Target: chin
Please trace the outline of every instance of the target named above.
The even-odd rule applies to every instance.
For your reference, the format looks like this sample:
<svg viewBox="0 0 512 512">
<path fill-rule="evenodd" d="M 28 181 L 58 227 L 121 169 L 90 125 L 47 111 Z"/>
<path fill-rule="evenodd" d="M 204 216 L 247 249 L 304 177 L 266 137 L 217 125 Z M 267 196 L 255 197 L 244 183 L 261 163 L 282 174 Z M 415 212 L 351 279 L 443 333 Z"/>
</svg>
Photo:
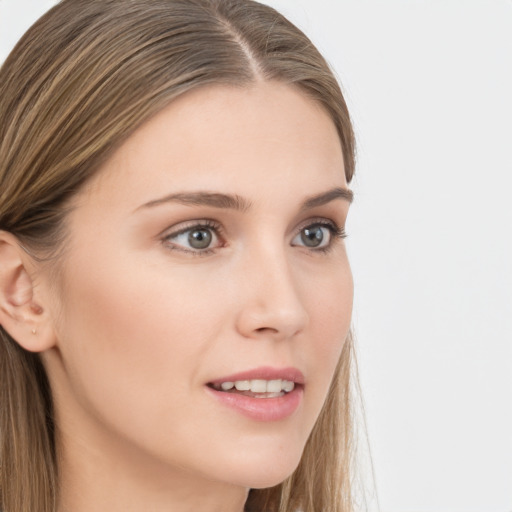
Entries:
<svg viewBox="0 0 512 512">
<path fill-rule="evenodd" d="M 294 471 L 274 478 L 269 478 L 268 475 L 263 476 L 254 482 L 250 485 L 248 487 L 252 489 L 264 489 L 274 487 L 280 484 L 290 476 Z"/>
<path fill-rule="evenodd" d="M 298 453 L 288 453 L 278 457 L 269 453 L 265 460 L 260 460 L 253 461 L 248 458 L 234 470 L 232 474 L 236 475 L 236 481 L 231 480 L 233 484 L 248 488 L 260 489 L 273 487 L 281 483 L 289 477 L 295 470 L 300 462 L 302 452 Z"/>
</svg>

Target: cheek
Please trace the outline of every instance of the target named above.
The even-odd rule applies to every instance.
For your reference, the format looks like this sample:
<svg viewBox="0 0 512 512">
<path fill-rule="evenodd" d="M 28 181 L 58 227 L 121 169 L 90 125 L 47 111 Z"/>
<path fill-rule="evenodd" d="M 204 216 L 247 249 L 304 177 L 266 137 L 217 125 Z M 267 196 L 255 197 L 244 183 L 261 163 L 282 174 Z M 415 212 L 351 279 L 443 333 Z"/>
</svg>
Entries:
<svg viewBox="0 0 512 512">
<path fill-rule="evenodd" d="M 213 271 L 208 265 L 173 264 L 168 256 L 160 251 L 147 253 L 127 250 L 120 255 L 122 244 L 107 243 L 114 237 L 104 235 L 97 245 L 101 250 L 75 251 L 64 269 L 63 280 L 66 284 L 62 289 L 60 334 L 64 355 L 75 362 L 77 374 L 84 364 L 89 364 L 88 372 L 98 372 L 97 376 L 110 384 L 126 381 L 133 386 L 138 377 L 145 387 L 163 378 L 162 386 L 168 385 L 170 380 L 182 387 L 195 378 L 200 365 L 219 333 L 229 323 L 226 317 L 233 309 L 233 297 L 229 298 L 225 286 L 226 279 L 234 280 L 227 269 Z M 92 243 L 81 243 L 83 247 L 92 246 Z"/>
<path fill-rule="evenodd" d="M 77 262 L 72 267 L 81 269 L 80 273 L 69 273 L 62 308 L 62 320 L 58 337 L 68 380 L 75 396 L 84 408 L 100 416 L 103 422 L 115 421 L 119 425 L 132 425 L 134 431 L 144 433 L 148 428 L 143 424 L 150 417 L 157 423 L 159 415 L 170 414 L 181 405 L 176 397 L 187 395 L 194 381 L 201 355 L 207 345 L 212 324 L 209 319 L 214 313 L 206 307 L 208 293 L 191 304 L 186 288 L 174 275 L 172 279 L 165 277 L 169 272 L 154 266 L 145 266 L 128 259 L 112 261 L 103 258 L 100 262 L 91 257 L 86 261 Z"/>
<path fill-rule="evenodd" d="M 310 374 L 315 376 L 315 383 L 309 387 L 309 392 L 306 396 L 307 403 L 313 412 L 312 416 L 316 419 L 327 396 L 335 370 L 350 329 L 353 301 L 353 278 L 348 263 L 345 259 L 345 264 L 337 266 L 335 270 L 329 271 L 325 278 L 309 284 L 314 293 L 310 292 L 307 296 L 307 302 L 310 319 L 311 336 L 307 342 L 307 356 L 304 362 Z"/>
<path fill-rule="evenodd" d="M 310 291 L 303 294 L 306 299 L 310 318 L 310 327 L 316 337 L 315 349 L 321 357 L 328 359 L 332 356 L 340 353 L 349 329 L 351 320 L 353 303 L 353 279 L 348 261 L 344 257 L 342 262 L 328 267 L 322 275 L 314 275 L 307 284 Z"/>
</svg>

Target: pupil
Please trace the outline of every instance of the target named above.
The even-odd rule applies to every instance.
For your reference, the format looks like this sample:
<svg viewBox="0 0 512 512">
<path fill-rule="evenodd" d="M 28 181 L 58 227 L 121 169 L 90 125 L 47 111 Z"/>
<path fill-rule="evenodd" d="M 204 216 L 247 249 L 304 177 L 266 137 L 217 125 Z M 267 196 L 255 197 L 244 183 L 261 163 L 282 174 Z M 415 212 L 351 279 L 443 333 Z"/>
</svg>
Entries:
<svg viewBox="0 0 512 512">
<path fill-rule="evenodd" d="M 322 243 L 324 236 L 323 232 L 321 227 L 316 227 L 312 228 L 308 228 L 304 229 L 301 235 L 302 240 L 306 246 L 311 247 L 316 247 Z"/>
<path fill-rule="evenodd" d="M 188 238 L 190 243 L 191 247 L 198 249 L 204 249 L 208 247 L 211 243 L 212 239 L 212 235 L 210 231 L 206 229 L 198 229 L 190 233 Z"/>
</svg>

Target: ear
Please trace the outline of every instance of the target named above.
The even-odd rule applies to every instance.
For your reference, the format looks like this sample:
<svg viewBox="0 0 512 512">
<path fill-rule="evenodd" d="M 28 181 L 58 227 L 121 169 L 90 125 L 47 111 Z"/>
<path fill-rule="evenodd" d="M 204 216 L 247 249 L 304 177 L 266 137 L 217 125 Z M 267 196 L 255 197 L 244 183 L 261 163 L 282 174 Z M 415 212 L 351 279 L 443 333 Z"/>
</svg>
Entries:
<svg viewBox="0 0 512 512">
<path fill-rule="evenodd" d="M 37 269 L 34 261 L 21 246 L 17 238 L 10 233 L 0 230 L 0 324 L 19 345 L 30 352 L 41 352 L 50 348 L 54 345 L 53 326 L 47 310 L 36 295 L 36 289 L 34 285 L 34 276 Z"/>
</svg>

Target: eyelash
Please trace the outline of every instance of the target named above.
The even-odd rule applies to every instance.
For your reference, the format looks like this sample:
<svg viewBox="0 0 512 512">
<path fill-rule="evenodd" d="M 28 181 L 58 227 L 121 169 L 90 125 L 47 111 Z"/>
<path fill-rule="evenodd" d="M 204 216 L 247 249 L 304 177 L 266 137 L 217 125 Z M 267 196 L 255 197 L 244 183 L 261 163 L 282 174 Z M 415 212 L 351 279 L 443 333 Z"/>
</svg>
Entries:
<svg viewBox="0 0 512 512">
<path fill-rule="evenodd" d="M 312 252 L 327 254 L 335 247 L 336 243 L 341 240 L 346 239 L 348 235 L 346 233 L 344 228 L 339 226 L 333 221 L 325 219 L 311 219 L 313 220 L 308 220 L 306 224 L 301 225 L 298 230 L 298 233 L 307 228 L 318 227 L 323 227 L 327 228 L 330 232 L 331 237 L 328 244 L 324 247 L 315 248 L 310 248 L 311 253 Z M 307 247 L 303 246 L 302 247 L 307 249 Z"/>
<path fill-rule="evenodd" d="M 175 232 L 169 233 L 163 237 L 162 242 L 169 249 L 186 253 L 198 257 L 210 255 L 223 246 L 201 249 L 187 249 L 169 242 L 178 236 L 188 232 L 204 229 L 211 230 L 221 242 L 223 238 L 223 227 L 218 223 L 209 219 L 196 221 L 192 224 L 187 225 Z M 347 238 L 347 235 L 344 228 L 337 225 L 334 221 L 323 219 L 310 219 L 298 228 L 296 236 L 303 230 L 307 228 L 323 227 L 327 228 L 330 232 L 331 237 L 328 244 L 324 247 L 314 248 L 309 248 L 309 252 L 326 254 L 332 250 L 338 241 Z M 307 246 L 299 246 L 307 249 Z"/>
<path fill-rule="evenodd" d="M 221 224 L 209 219 L 204 219 L 206 220 L 197 221 L 174 232 L 165 235 L 162 241 L 169 249 L 186 253 L 195 256 L 205 256 L 213 253 L 219 247 L 212 248 L 208 248 L 201 250 L 197 250 L 187 249 L 170 243 L 170 240 L 182 234 L 192 231 L 206 229 L 213 231 L 218 238 L 222 240 L 223 230 Z"/>
</svg>

